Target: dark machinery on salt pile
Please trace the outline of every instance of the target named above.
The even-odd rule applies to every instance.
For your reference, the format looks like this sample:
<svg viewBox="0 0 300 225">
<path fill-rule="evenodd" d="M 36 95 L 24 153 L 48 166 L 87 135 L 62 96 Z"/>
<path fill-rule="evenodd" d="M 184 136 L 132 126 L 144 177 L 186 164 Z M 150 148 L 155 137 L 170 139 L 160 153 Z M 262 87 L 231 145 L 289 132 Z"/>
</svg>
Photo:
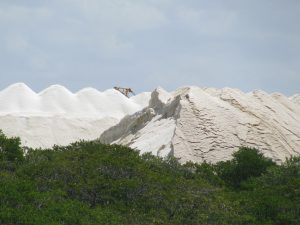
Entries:
<svg viewBox="0 0 300 225">
<path fill-rule="evenodd" d="M 131 95 L 135 95 L 135 94 L 131 88 L 118 87 L 114 87 L 114 89 L 120 92 L 124 95 L 129 98 L 131 93 Z"/>
</svg>

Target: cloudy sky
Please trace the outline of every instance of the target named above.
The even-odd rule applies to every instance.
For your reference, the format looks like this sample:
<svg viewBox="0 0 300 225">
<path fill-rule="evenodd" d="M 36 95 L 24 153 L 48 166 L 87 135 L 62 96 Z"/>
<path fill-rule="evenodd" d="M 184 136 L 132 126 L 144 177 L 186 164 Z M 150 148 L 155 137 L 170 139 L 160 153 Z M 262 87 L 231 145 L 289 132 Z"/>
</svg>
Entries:
<svg viewBox="0 0 300 225">
<path fill-rule="evenodd" d="M 290 95 L 300 92 L 300 0 L 125 0 L 0 0 L 0 89 L 16 82 L 24 82 L 34 90 L 39 91 L 52 84 L 62 84 L 74 92 L 88 85 L 103 90 L 116 86 L 131 86 L 136 92 L 149 91 L 160 85 L 169 91 L 181 86 L 190 85 L 216 87 L 233 87 L 248 91 L 255 89 L 262 89 L 268 92 L 281 92 Z"/>
</svg>

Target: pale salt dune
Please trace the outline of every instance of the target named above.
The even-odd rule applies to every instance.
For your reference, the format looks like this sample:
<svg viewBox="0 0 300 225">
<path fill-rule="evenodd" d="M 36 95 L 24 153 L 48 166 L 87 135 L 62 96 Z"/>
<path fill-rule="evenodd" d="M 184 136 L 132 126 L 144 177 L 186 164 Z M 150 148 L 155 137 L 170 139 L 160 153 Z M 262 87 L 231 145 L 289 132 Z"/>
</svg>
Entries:
<svg viewBox="0 0 300 225">
<path fill-rule="evenodd" d="M 295 96 L 291 97 L 291 101 L 292 101 L 297 104 L 300 105 L 300 94 L 298 95 L 293 95 Z"/>
<path fill-rule="evenodd" d="M 227 88 L 220 89 L 212 88 L 202 88 L 194 86 L 183 87 L 171 92 L 167 92 L 162 88 L 158 88 L 152 92 L 147 92 L 128 98 L 114 89 L 110 89 L 103 92 L 93 88 L 85 88 L 75 93 L 60 85 L 53 85 L 37 94 L 22 82 L 10 86 L 0 92 L 0 127 L 7 136 L 21 136 L 22 145 L 37 148 L 49 148 L 55 145 L 67 145 L 78 140 L 93 140 L 97 139 L 105 143 L 122 144 L 138 150 L 143 154 L 148 152 L 161 157 L 174 156 L 184 163 L 188 161 L 199 162 L 207 161 L 212 162 L 224 161 L 231 158 L 233 153 L 241 146 L 257 147 L 264 155 L 270 157 L 279 163 L 289 156 L 300 154 L 300 95 L 287 97 L 279 93 L 269 94 L 261 90 L 245 93 L 237 89 Z"/>
<path fill-rule="evenodd" d="M 249 93 L 245 93 L 237 89 L 226 88 L 220 89 L 192 87 L 183 87 L 169 94 L 161 88 L 155 90 L 152 94 L 149 106 L 136 114 L 126 117 L 117 124 L 103 133 L 100 138 L 100 142 L 126 145 L 141 151 L 141 154 L 148 152 L 161 157 L 174 156 L 184 163 L 188 161 L 199 162 L 207 161 L 212 163 L 231 159 L 233 154 L 241 146 L 258 148 L 265 156 L 270 157 L 279 163 L 291 156 L 300 154 L 300 107 L 297 96 L 290 98 L 278 93 L 271 94 L 258 90 Z"/>
<path fill-rule="evenodd" d="M 66 145 L 79 140 L 93 140 L 99 137 L 103 131 L 118 123 L 124 116 L 135 113 L 148 105 L 150 95 L 143 94 L 135 96 L 134 99 L 129 99 L 119 92 L 113 89 L 102 92 L 92 88 L 86 88 L 81 90 L 76 93 L 71 92 L 63 86 L 55 85 L 49 87 L 39 93 L 36 93 L 23 83 L 18 83 L 10 86 L 0 92 L 0 129 L 9 136 L 17 136 L 21 137 L 22 145 L 35 148 L 49 148 L 55 145 Z"/>
</svg>

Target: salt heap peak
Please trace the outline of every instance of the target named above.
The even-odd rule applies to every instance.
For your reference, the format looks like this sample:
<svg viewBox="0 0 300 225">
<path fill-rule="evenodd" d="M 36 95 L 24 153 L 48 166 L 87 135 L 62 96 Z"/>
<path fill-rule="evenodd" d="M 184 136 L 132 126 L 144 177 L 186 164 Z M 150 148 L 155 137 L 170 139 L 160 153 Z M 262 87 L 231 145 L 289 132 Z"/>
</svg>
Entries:
<svg viewBox="0 0 300 225">
<path fill-rule="evenodd" d="M 92 140 L 97 138 L 105 130 L 118 123 L 120 119 L 129 114 L 132 114 L 143 109 L 150 98 L 137 96 L 143 104 L 143 106 L 133 100 L 127 98 L 120 93 L 114 90 L 109 90 L 102 92 L 95 89 L 89 88 L 84 89 L 76 93 L 73 93 L 63 86 L 55 85 L 49 87 L 37 94 L 23 83 L 19 83 L 10 86 L 4 90 L 0 92 L 0 129 L 9 136 L 21 136 L 22 144 L 29 147 L 36 147 L 49 148 L 55 145 L 67 145 L 71 143 L 82 139 L 87 140 Z"/>
<path fill-rule="evenodd" d="M 294 95 L 291 99 L 293 102 L 300 105 L 300 94 L 298 95 Z"/>
<path fill-rule="evenodd" d="M 36 93 L 31 89 L 24 83 L 19 82 L 21 83 L 16 83 L 9 86 L 1 92 L 21 91 L 29 92 L 32 93 Z"/>
<path fill-rule="evenodd" d="M 52 85 L 43 90 L 39 93 L 40 96 L 47 95 L 56 95 L 63 94 L 72 95 L 74 94 L 65 87 L 60 85 L 55 84 L 57 85 Z"/>
<path fill-rule="evenodd" d="M 3 114 L 18 113 L 22 111 L 27 112 L 31 110 L 35 110 L 38 99 L 36 93 L 29 88 L 26 84 L 22 83 L 17 83 L 12 85 L 1 91 L 0 92 L 0 115 Z"/>
<path fill-rule="evenodd" d="M 270 95 L 262 91 L 255 91 L 246 94 L 239 90 L 230 88 L 218 89 L 191 87 L 181 88 L 170 94 L 158 88 L 152 93 L 149 106 L 141 111 L 126 117 L 118 124 L 104 132 L 100 138 L 100 142 L 123 144 L 139 150 L 143 153 L 147 152 L 164 157 L 171 155 L 178 158 L 183 162 L 191 161 L 198 162 L 208 161 L 215 162 L 230 159 L 233 152 L 241 146 L 248 146 L 258 148 L 267 156 L 279 162 L 283 161 L 287 157 L 300 153 L 300 106 L 283 95 Z"/>
<path fill-rule="evenodd" d="M 128 98 L 119 92 L 113 89 L 102 92 L 91 88 L 87 88 L 74 93 L 59 85 L 52 86 L 37 94 L 23 83 L 12 85 L 0 92 L 0 128 L 9 136 L 20 136 L 23 145 L 30 147 L 38 147 L 47 148 L 55 145 L 66 145 L 79 140 L 93 140 L 100 136 L 101 142 L 123 144 L 139 150 L 143 153 L 147 152 L 164 157 L 171 155 L 179 158 L 181 162 L 192 161 L 199 162 L 206 161 L 215 162 L 230 159 L 233 152 L 241 146 L 248 146 L 258 148 L 267 156 L 279 162 L 283 161 L 287 157 L 300 153 L 300 96 L 298 95 L 289 98 L 279 93 L 268 94 L 259 90 L 248 93 L 244 93 L 237 89 L 225 88 L 221 89 L 192 87 L 184 87 L 170 93 L 159 87 L 151 93 L 144 93 Z"/>
<path fill-rule="evenodd" d="M 97 89 L 89 87 L 90 88 L 84 88 L 80 90 L 75 94 L 77 95 L 97 95 L 101 93 L 97 90 Z"/>
</svg>

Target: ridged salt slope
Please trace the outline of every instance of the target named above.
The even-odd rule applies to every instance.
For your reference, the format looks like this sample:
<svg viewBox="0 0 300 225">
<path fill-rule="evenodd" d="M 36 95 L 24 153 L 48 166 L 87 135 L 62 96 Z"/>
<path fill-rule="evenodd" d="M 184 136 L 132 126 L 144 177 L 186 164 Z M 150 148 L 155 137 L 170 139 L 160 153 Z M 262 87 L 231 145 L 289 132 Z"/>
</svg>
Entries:
<svg viewBox="0 0 300 225">
<path fill-rule="evenodd" d="M 149 107 L 131 116 L 124 118 L 120 123 L 104 132 L 100 137 L 100 141 L 108 143 L 115 143 L 127 145 L 145 152 L 151 152 L 156 155 L 161 156 L 173 155 L 183 162 L 190 161 L 200 162 L 205 161 L 215 162 L 230 159 L 232 154 L 240 146 L 247 146 L 259 148 L 267 156 L 279 162 L 292 155 L 300 154 L 300 106 L 288 98 L 280 94 L 268 94 L 262 91 L 256 91 L 248 93 L 244 93 L 239 90 L 227 88 L 221 89 L 190 87 L 179 89 L 168 96 L 167 92 L 159 89 L 152 93 Z"/>
<path fill-rule="evenodd" d="M 291 100 L 295 103 L 299 105 L 300 105 L 300 95 L 296 95 L 292 97 Z"/>
<path fill-rule="evenodd" d="M 63 86 L 55 85 L 49 87 L 37 94 L 22 82 L 12 85 L 0 92 L 0 128 L 9 136 L 21 136 L 22 144 L 31 147 L 38 147 L 47 148 L 51 147 L 55 144 L 60 145 L 66 145 L 81 139 L 88 140 L 96 139 L 105 130 L 119 122 L 125 115 L 132 114 L 142 109 L 148 103 L 150 96 L 144 95 L 140 96 L 138 95 L 133 99 L 129 99 L 117 91 L 112 89 L 102 92 L 92 88 L 85 88 L 76 93 L 71 92 Z"/>
</svg>

